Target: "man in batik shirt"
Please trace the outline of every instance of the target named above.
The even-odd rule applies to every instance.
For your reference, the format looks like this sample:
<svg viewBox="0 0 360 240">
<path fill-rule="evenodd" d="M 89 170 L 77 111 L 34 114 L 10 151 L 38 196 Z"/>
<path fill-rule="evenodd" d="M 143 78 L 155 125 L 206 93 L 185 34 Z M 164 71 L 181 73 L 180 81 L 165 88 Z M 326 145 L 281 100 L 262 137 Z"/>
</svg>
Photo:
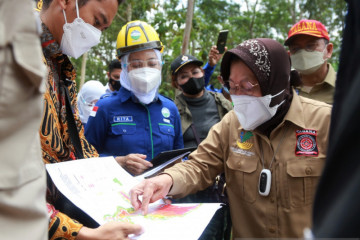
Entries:
<svg viewBox="0 0 360 240">
<path fill-rule="evenodd" d="M 44 56 L 44 61 L 48 68 L 48 79 L 44 96 L 44 110 L 40 133 L 43 159 L 45 163 L 54 163 L 84 158 L 97 157 L 98 155 L 94 147 L 87 142 L 84 136 L 84 130 L 78 116 L 75 81 L 76 75 L 75 70 L 68 57 L 77 58 L 100 42 L 101 31 L 109 27 L 117 11 L 119 4 L 124 0 L 73 0 L 63 1 L 43 0 L 40 16 L 43 31 L 41 40 Z M 137 234 L 141 233 L 141 227 L 137 225 L 120 223 L 111 223 L 95 228 L 87 227 L 63 213 L 56 210 L 53 204 L 61 207 L 66 198 L 59 198 L 60 194 L 49 184 L 47 199 L 52 204 L 48 204 L 50 218 L 49 231 L 49 239 L 126 239 L 129 234 Z"/>
</svg>

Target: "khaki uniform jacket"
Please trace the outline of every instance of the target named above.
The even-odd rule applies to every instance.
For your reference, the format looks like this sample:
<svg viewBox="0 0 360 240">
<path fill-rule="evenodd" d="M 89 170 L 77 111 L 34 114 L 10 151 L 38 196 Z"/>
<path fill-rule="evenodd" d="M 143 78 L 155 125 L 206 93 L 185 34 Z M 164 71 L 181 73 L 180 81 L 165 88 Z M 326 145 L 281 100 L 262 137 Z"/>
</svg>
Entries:
<svg viewBox="0 0 360 240">
<path fill-rule="evenodd" d="M 273 130 L 269 138 L 256 132 L 247 132 L 242 129 L 234 111 L 229 112 L 223 119 L 210 130 L 208 136 L 190 156 L 188 161 L 176 165 L 164 171 L 172 177 L 174 183 L 169 194 L 175 197 L 182 197 L 210 186 L 215 176 L 221 172 L 225 172 L 227 187 L 226 187 L 230 205 L 234 237 L 303 237 L 303 229 L 311 226 L 311 211 L 315 190 L 324 165 L 328 142 L 328 134 L 330 122 L 331 105 L 298 96 L 295 93 L 289 110 L 283 121 L 277 128 Z M 264 160 L 264 167 L 268 169 L 273 157 L 275 157 L 271 166 L 272 178 L 270 194 L 265 197 L 258 194 L 258 184 L 260 172 L 263 168 L 262 155 Z"/>
<path fill-rule="evenodd" d="M 180 94 L 176 96 L 174 101 L 179 111 L 182 127 L 182 133 L 184 134 L 186 130 L 190 127 L 193 122 L 191 113 L 184 98 L 182 98 L 182 94 Z M 229 101 L 220 93 L 219 93 L 208 91 L 215 99 L 220 119 L 222 119 L 225 115 L 225 114 L 231 110 L 232 110 L 232 106 L 230 101 Z"/>
<path fill-rule="evenodd" d="M 41 154 L 40 140 L 38 130 L 40 125 L 43 108 L 42 103 L 42 96 L 44 92 L 44 78 L 46 70 L 42 62 L 42 54 L 38 31 L 33 11 L 33 1 L 25 0 L 12 1 L 0 0 L 0 239 L 18 239 L 41 240 L 47 239 L 47 227 L 48 221 L 45 197 L 46 185 L 46 173 Z"/>
<path fill-rule="evenodd" d="M 307 92 L 301 87 L 297 88 L 296 90 L 300 96 L 301 96 L 305 97 L 324 102 L 329 104 L 333 104 L 335 88 L 336 77 L 336 73 L 334 69 L 331 64 L 328 64 L 329 69 L 327 74 L 323 82 L 316 85 L 309 91 L 311 92 Z"/>
</svg>

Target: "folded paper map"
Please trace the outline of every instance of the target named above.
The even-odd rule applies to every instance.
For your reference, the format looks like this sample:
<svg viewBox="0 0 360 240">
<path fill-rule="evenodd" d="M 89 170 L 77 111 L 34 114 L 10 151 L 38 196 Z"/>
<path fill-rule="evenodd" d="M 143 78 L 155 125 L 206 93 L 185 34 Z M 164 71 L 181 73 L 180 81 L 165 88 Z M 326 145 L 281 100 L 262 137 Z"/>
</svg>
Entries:
<svg viewBox="0 0 360 240">
<path fill-rule="evenodd" d="M 141 240 L 150 239 L 180 239 L 195 240 L 199 238 L 216 211 L 220 207 L 219 204 L 173 204 L 169 205 L 165 204 L 161 201 L 151 204 L 147 215 L 143 216 L 139 211 L 135 212 L 130 203 L 129 194 L 130 189 L 141 181 L 142 179 L 138 177 L 133 177 L 118 164 L 113 157 L 105 157 L 101 158 L 96 158 L 84 159 L 46 165 L 47 170 L 57 188 L 74 204 L 101 225 L 109 221 L 129 222 L 142 225 L 145 231 L 142 235 L 132 238 Z"/>
</svg>

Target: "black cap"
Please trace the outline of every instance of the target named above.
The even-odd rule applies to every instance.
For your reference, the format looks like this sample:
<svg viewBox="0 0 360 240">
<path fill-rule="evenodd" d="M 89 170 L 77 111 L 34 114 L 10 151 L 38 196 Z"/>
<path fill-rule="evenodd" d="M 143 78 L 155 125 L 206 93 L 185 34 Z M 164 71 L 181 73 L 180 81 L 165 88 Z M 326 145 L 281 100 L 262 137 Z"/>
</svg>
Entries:
<svg viewBox="0 0 360 240">
<path fill-rule="evenodd" d="M 193 56 L 189 55 L 179 55 L 171 64 L 171 69 L 172 75 L 174 75 L 184 66 L 190 63 L 193 63 L 199 66 L 202 66 L 203 64 L 204 63 Z"/>
</svg>

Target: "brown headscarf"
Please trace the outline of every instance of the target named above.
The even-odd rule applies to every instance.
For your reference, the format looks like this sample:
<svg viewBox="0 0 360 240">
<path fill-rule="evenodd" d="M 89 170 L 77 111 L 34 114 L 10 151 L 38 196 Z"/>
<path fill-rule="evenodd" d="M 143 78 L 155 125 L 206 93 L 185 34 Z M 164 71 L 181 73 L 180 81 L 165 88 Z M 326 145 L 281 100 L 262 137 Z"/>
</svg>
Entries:
<svg viewBox="0 0 360 240">
<path fill-rule="evenodd" d="M 290 58 L 285 49 L 280 43 L 274 40 L 265 38 L 257 38 L 244 41 L 233 49 L 226 52 L 223 57 L 221 65 L 221 75 L 226 82 L 229 78 L 231 62 L 236 58 L 240 58 L 253 72 L 257 78 L 263 96 L 271 94 L 273 96 L 284 90 L 281 94 L 273 98 L 270 104 L 270 107 L 274 106 L 285 100 L 285 101 L 277 110 L 277 114 L 272 118 L 255 129 L 269 136 L 271 132 L 277 125 L 281 123 L 289 108 L 292 100 L 292 94 L 291 85 L 298 85 L 300 81 L 299 75 L 295 72 L 291 73 L 291 63 Z"/>
</svg>

